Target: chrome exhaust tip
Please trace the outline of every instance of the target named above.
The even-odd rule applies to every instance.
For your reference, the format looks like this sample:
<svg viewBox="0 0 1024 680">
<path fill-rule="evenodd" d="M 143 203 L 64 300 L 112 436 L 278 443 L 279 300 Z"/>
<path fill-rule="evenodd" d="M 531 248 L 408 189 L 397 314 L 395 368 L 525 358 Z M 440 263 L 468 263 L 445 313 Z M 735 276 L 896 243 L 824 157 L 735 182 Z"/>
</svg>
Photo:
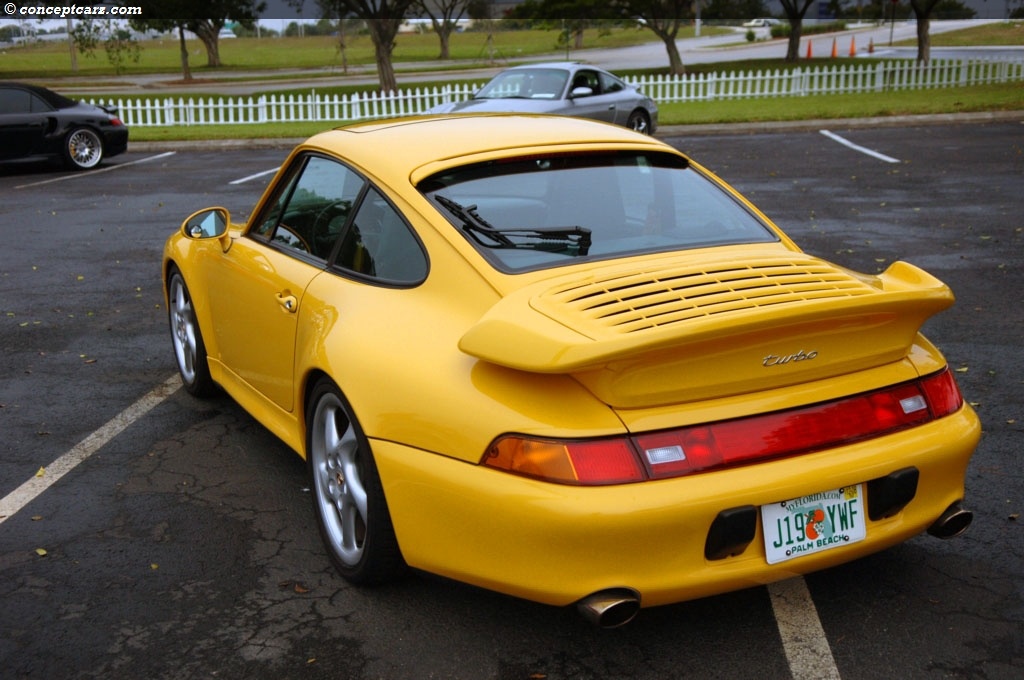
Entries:
<svg viewBox="0 0 1024 680">
<path fill-rule="evenodd" d="M 615 588 L 596 592 L 584 598 L 577 603 L 578 610 L 583 617 L 592 624 L 604 628 L 614 628 L 625 625 L 634 619 L 640 608 L 640 597 L 635 591 L 625 588 Z"/>
<path fill-rule="evenodd" d="M 971 511 L 964 509 L 958 500 L 946 510 L 927 531 L 931 535 L 943 539 L 949 539 L 960 535 L 968 528 L 972 521 L 974 515 Z"/>
</svg>

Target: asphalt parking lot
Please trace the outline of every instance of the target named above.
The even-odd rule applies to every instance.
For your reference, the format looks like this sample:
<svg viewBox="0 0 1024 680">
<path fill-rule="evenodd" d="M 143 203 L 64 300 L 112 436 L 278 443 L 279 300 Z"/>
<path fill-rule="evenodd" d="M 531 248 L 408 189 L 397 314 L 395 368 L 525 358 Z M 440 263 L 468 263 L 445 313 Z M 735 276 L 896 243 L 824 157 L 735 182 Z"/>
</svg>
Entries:
<svg viewBox="0 0 1024 680">
<path fill-rule="evenodd" d="M 302 462 L 226 397 L 200 403 L 177 389 L 158 270 L 163 241 L 189 212 L 221 204 L 238 220 L 245 217 L 286 152 L 282 149 L 131 149 L 95 172 L 72 174 L 41 167 L 0 169 L 5 247 L 0 252 L 0 676 L 10 678 L 492 678 L 500 680 L 622 678 L 1018 678 L 1024 675 L 1024 474 L 1020 461 L 1024 412 L 1024 123 L 1007 121 L 982 124 L 816 130 L 666 137 L 745 193 L 807 250 L 859 271 L 876 272 L 901 258 L 923 267 L 953 287 L 958 304 L 927 323 L 925 334 L 943 350 L 986 429 L 968 473 L 966 505 L 976 513 L 967 535 L 945 542 L 925 536 L 858 562 L 772 586 L 646 611 L 622 630 L 595 630 L 571 609 L 553 609 L 419 574 L 386 588 L 358 589 L 334 574 L 316 533 Z M 19 491 L 32 480 L 44 490 L 31 497 Z M 69 453 L 76 464 L 64 468 L 52 464 Z"/>
</svg>

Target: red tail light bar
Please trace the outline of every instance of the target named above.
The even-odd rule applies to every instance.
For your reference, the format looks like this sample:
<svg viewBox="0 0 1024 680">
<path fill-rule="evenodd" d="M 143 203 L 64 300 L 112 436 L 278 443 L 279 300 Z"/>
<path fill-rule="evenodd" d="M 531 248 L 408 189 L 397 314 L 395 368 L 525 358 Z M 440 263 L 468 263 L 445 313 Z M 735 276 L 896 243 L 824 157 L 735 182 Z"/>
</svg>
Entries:
<svg viewBox="0 0 1024 680">
<path fill-rule="evenodd" d="M 645 434 L 590 440 L 537 439 L 518 435 L 502 435 L 491 444 L 480 463 L 517 474 L 559 483 L 581 485 L 608 485 L 674 477 L 807 453 L 886 435 L 955 413 L 964 401 L 952 374 L 948 368 L 928 377 L 866 393 L 796 409 Z"/>
</svg>

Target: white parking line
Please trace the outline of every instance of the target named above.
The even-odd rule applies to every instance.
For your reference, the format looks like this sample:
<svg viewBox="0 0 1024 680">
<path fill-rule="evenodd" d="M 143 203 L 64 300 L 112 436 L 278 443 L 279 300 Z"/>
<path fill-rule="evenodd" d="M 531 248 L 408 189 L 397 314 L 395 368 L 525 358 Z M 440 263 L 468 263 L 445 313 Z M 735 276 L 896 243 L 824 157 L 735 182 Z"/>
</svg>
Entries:
<svg viewBox="0 0 1024 680">
<path fill-rule="evenodd" d="M 177 374 L 155 388 L 84 439 L 74 447 L 62 455 L 0 501 L 0 523 L 11 517 L 73 469 L 106 444 L 117 435 L 171 395 L 181 387 L 180 377 Z"/>
<path fill-rule="evenodd" d="M 840 676 L 813 601 L 802 576 L 767 585 L 784 650 L 793 680 L 840 680 Z"/>
<path fill-rule="evenodd" d="M 173 155 L 177 152 L 171 151 L 160 154 L 124 163 L 117 164 L 94 170 L 76 173 L 31 183 L 15 186 L 15 189 L 25 188 L 44 185 L 67 180 L 99 174 L 131 166 L 136 164 L 143 163 Z"/>
<path fill-rule="evenodd" d="M 855 144 L 846 139 L 827 130 L 821 130 L 820 133 L 825 136 L 847 147 L 878 159 L 888 163 L 899 163 L 899 160 Z"/>
<path fill-rule="evenodd" d="M 240 184 L 269 174 L 277 172 L 279 168 L 275 167 L 275 168 L 258 173 L 229 182 L 229 184 L 234 185 Z"/>
</svg>

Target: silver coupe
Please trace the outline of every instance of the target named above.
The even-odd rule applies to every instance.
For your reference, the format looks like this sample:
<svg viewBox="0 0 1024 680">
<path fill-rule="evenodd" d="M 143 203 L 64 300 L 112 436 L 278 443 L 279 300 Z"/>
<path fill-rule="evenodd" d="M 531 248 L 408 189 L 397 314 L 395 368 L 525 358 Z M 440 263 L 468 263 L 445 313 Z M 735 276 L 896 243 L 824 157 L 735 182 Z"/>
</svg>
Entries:
<svg viewBox="0 0 1024 680">
<path fill-rule="evenodd" d="M 514 67 L 501 72 L 480 89 L 472 99 L 440 105 L 432 109 L 430 113 L 459 113 L 506 112 L 566 115 L 593 119 L 621 125 L 646 134 L 653 134 L 657 128 L 658 112 L 655 101 L 618 77 L 600 68 L 573 62 L 557 62 Z"/>
</svg>

